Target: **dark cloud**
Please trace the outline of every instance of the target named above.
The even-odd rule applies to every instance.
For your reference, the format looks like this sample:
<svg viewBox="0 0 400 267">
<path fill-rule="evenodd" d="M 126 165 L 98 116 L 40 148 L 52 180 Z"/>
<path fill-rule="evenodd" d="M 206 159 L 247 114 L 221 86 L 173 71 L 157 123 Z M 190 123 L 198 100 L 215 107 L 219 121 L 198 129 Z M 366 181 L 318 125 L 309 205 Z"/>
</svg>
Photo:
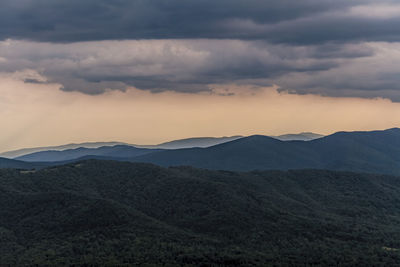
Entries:
<svg viewBox="0 0 400 267">
<path fill-rule="evenodd" d="M 339 14 L 307 18 L 283 23 L 276 25 L 266 32 L 268 40 L 275 43 L 285 43 L 295 45 L 307 45 L 311 44 L 336 43 L 356 42 L 377 41 L 396 42 L 400 41 L 400 28 L 397 26 L 400 25 L 400 12 L 398 17 L 382 19 L 382 18 L 359 17 Z"/>
<path fill-rule="evenodd" d="M 88 94 L 100 94 L 108 90 L 125 90 L 130 86 L 154 92 L 171 91 L 194 93 L 211 90 L 212 84 L 242 84 L 258 86 L 270 86 L 274 84 L 280 86 L 280 90 L 301 94 L 311 93 L 332 96 L 388 97 L 396 101 L 400 101 L 400 82 L 396 70 L 396 62 L 400 61 L 400 57 L 396 52 L 399 48 L 397 44 L 331 44 L 308 46 L 296 46 L 274 45 L 266 42 L 230 40 L 161 40 L 89 42 L 65 44 L 42 43 L 10 40 L 0 44 L 0 69 L 9 73 L 24 70 L 18 77 L 28 83 L 59 83 L 63 91 L 77 91 Z"/>
<path fill-rule="evenodd" d="M 83 0 L 2 0 L 0 4 L 0 41 L 0 72 L 30 74 L 21 80 L 31 83 L 59 83 L 63 91 L 78 91 L 88 94 L 100 94 L 107 90 L 125 90 L 130 86 L 154 92 L 159 92 L 168 90 L 193 93 L 210 90 L 211 84 L 248 84 L 256 86 L 278 85 L 281 90 L 299 94 L 318 94 L 330 96 L 384 97 L 400 102 L 400 84 L 397 65 L 400 36 L 400 4 L 395 0 L 298 0 Z"/>
<path fill-rule="evenodd" d="M 371 0 L 303 0 L 299 1 L 287 0 L 167 0 L 53 0 L 2 0 L 0 11 L 0 39 L 28 39 L 36 41 L 63 42 L 72 42 L 96 40 L 133 39 L 180 39 L 195 38 L 236 39 L 256 40 L 260 39 L 278 43 L 309 44 L 336 41 L 366 40 L 375 41 L 397 41 L 400 35 L 399 17 L 389 18 L 364 17 L 351 12 L 352 7 L 377 3 Z M 392 3 L 395 1 L 379 1 L 379 4 Z"/>
<path fill-rule="evenodd" d="M 285 47 L 273 45 L 263 42 L 252 42 L 232 40 L 149 40 L 147 41 L 117 41 L 58 44 L 17 41 L 10 41 L 0 44 L 0 57 L 5 59 L 0 64 L 0 69 L 12 72 L 23 70 L 36 70 L 40 75 L 32 73 L 22 79 L 28 82 L 54 82 L 62 85 L 62 90 L 69 91 L 78 91 L 90 94 L 99 94 L 108 89 L 119 90 L 125 90 L 127 86 L 133 86 L 140 89 L 156 92 L 168 90 L 192 93 L 209 90 L 209 84 L 221 84 L 253 80 L 262 85 L 270 85 L 272 79 L 291 72 L 311 72 L 327 70 L 337 67 L 339 63 L 337 59 L 320 55 L 317 47 Z M 344 53 L 346 49 L 357 49 L 341 47 L 334 49 L 338 55 Z"/>
<path fill-rule="evenodd" d="M 325 71 L 318 71 L 314 73 L 298 73 L 292 72 L 275 79 L 276 84 L 280 86 L 279 90 L 297 94 L 317 94 L 325 96 L 350 97 L 377 98 L 387 98 L 400 103 L 400 73 L 397 66 L 400 61 L 400 55 L 398 52 L 400 48 L 400 44 L 396 43 L 375 43 L 368 45 L 370 49 L 374 49 L 375 53 L 373 56 L 357 58 L 351 58 L 342 62 L 339 67 L 330 69 Z"/>
</svg>

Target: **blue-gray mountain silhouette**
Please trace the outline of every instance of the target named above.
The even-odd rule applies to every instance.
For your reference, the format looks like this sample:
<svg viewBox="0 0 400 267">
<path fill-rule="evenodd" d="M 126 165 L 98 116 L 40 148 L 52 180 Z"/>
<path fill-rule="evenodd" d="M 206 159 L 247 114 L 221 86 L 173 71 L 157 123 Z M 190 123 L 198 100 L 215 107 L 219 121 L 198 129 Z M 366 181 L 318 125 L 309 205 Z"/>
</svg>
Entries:
<svg viewBox="0 0 400 267">
<path fill-rule="evenodd" d="M 88 156 L 96 156 L 109 157 L 119 159 L 126 158 L 130 158 L 142 155 L 149 153 L 161 151 L 158 149 L 152 149 L 138 148 L 130 146 L 124 145 L 118 145 L 114 146 L 107 146 L 96 148 L 83 148 L 71 149 L 60 151 L 43 151 L 25 155 L 15 159 L 24 161 L 33 162 L 49 162 L 66 161 Z"/>
<path fill-rule="evenodd" d="M 400 128 L 394 128 L 382 131 L 360 132 L 340 132 L 324 137 L 309 141 L 282 141 L 266 136 L 256 135 L 205 148 L 194 148 L 170 150 L 164 150 L 137 148 L 130 146 L 103 147 L 95 149 L 77 149 L 68 151 L 52 151 L 35 153 L 18 158 L 20 160 L 31 161 L 27 168 L 59 165 L 78 160 L 94 158 L 124 161 L 153 163 L 162 166 L 173 166 L 188 165 L 201 168 L 240 171 L 277 169 L 281 170 L 294 169 L 324 169 L 393 174 L 400 175 Z M 10 161 L 2 167 L 12 164 L 19 164 L 20 168 L 24 168 L 22 163 Z"/>
<path fill-rule="evenodd" d="M 198 137 L 175 140 L 154 145 L 142 145 L 130 144 L 122 142 L 97 142 L 75 143 L 57 146 L 26 148 L 0 153 L 0 157 L 11 158 L 17 158 L 26 155 L 44 151 L 61 151 L 82 148 L 97 148 L 105 146 L 111 146 L 122 145 L 133 146 L 138 148 L 159 149 L 177 149 L 199 147 L 208 147 L 242 138 L 243 136 L 237 135 L 239 136 L 219 137 Z M 294 140 L 300 140 L 307 141 L 322 137 L 322 135 L 308 132 L 295 134 L 288 134 L 276 136 L 271 136 L 277 139 L 285 141 Z"/>
<path fill-rule="evenodd" d="M 202 168 L 246 171 L 250 170 L 283 169 L 303 169 L 308 168 L 342 170 L 396 174 L 400 174 L 400 128 L 394 128 L 382 131 L 360 132 L 339 132 L 332 135 L 310 141 L 281 141 L 270 137 L 257 135 L 243 138 L 219 145 L 207 148 L 199 148 L 163 151 L 137 157 L 131 160 L 139 162 L 148 162 L 164 166 L 189 165 Z"/>
</svg>

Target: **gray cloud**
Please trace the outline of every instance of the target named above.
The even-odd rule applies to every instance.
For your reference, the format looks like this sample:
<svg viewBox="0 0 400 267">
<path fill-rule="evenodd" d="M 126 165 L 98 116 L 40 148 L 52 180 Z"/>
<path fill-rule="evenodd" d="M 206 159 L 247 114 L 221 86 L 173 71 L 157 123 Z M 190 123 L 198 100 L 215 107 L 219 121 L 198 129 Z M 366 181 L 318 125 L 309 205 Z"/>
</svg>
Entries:
<svg viewBox="0 0 400 267">
<path fill-rule="evenodd" d="M 203 40 L 157 40 L 85 42 L 69 44 L 60 44 L 14 41 L 0 42 L 0 70 L 11 73 L 30 69 L 20 78 L 26 82 L 43 83 L 49 82 L 59 83 L 63 91 L 78 91 L 88 94 L 99 94 L 108 89 L 124 91 L 129 86 L 154 92 L 158 92 L 167 90 L 192 93 L 210 90 L 210 85 L 235 83 L 259 86 L 279 85 L 281 90 L 302 94 L 310 93 L 335 96 L 387 97 L 400 102 L 399 80 L 396 71 L 396 64 L 400 59 L 395 52 L 400 48 L 398 44 L 381 43 L 359 44 L 332 44 L 309 46 L 294 46 L 274 45 L 266 42 L 256 41 L 222 40 Z"/>
<path fill-rule="evenodd" d="M 35 70 L 47 78 L 46 82 L 60 83 L 64 91 L 79 91 L 90 94 L 98 94 L 103 92 L 107 89 L 124 90 L 128 86 L 133 86 L 138 88 L 155 92 L 169 90 L 185 92 L 191 92 L 208 91 L 210 84 L 237 82 L 250 79 L 264 85 L 271 84 L 270 79 L 289 72 L 305 72 L 326 70 L 337 66 L 338 62 L 330 56 L 325 57 L 318 52 L 319 48 L 307 47 L 285 47 L 273 45 L 263 42 L 252 42 L 233 40 L 166 40 L 89 42 L 66 44 L 41 43 L 9 40 L 0 44 L 0 57 L 5 58 L 0 63 L 0 69 L 4 72 L 12 72 L 29 69 Z M 23 80 L 30 82 L 44 82 L 42 78 L 38 81 L 36 76 L 31 74 Z M 335 54 L 346 53 L 347 48 L 335 48 Z M 373 53 L 364 49 L 362 53 Z"/>
<path fill-rule="evenodd" d="M 400 102 L 399 74 L 393 60 L 400 60 L 397 55 L 400 32 L 400 4 L 394 0 L 303 0 L 299 1 L 287 0 L 200 0 L 84 0 L 3 0 L 0 5 L 0 41 L 0 72 L 17 72 L 30 73 L 22 79 L 28 83 L 59 83 L 63 91 L 78 91 L 88 94 L 100 94 L 109 89 L 123 91 L 130 86 L 154 92 L 169 90 L 194 93 L 209 90 L 211 84 L 249 84 L 257 86 L 278 85 L 280 90 L 300 94 L 318 94 L 331 96 L 384 97 Z"/>
<path fill-rule="evenodd" d="M 0 11 L 0 39 L 27 39 L 37 41 L 62 42 L 73 42 L 97 40 L 142 39 L 176 39 L 199 38 L 262 40 L 278 43 L 303 44 L 323 43 L 330 41 L 398 41 L 400 16 L 364 16 L 354 8 L 364 4 L 365 13 L 371 12 L 367 8 L 378 1 L 366 0 L 303 0 L 299 1 L 287 0 L 218 0 L 203 0 L 199 1 L 189 0 L 70 0 L 2 0 Z M 379 4 L 393 4 L 397 1 L 381 0 Z"/>
<path fill-rule="evenodd" d="M 280 90 L 298 94 L 316 94 L 328 96 L 343 96 L 371 98 L 381 97 L 390 99 L 396 102 L 400 102 L 400 72 L 398 69 L 398 62 L 400 62 L 400 43 L 369 43 L 367 46 L 375 51 L 374 56 L 362 57 L 344 61 L 340 65 L 340 67 L 314 73 L 289 73 L 276 79 L 276 83 L 281 87 Z"/>
</svg>

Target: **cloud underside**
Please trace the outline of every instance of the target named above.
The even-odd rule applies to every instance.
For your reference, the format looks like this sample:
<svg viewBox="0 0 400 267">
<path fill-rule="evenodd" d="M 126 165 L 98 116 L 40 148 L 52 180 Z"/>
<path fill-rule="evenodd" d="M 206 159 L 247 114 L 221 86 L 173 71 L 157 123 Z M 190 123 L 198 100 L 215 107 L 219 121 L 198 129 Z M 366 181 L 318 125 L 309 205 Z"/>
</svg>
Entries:
<svg viewBox="0 0 400 267">
<path fill-rule="evenodd" d="M 63 91 L 78 91 L 88 94 L 100 94 L 108 90 L 126 90 L 129 86 L 154 92 L 173 91 L 192 93 L 211 92 L 214 84 L 246 84 L 254 87 L 276 85 L 282 91 L 299 94 L 316 94 L 330 96 L 381 97 L 400 102 L 400 88 L 398 68 L 400 45 L 400 6 L 397 1 L 341 0 L 262 1 L 256 0 L 185 1 L 181 0 L 89 0 L 85 1 L 71 0 L 3 0 L 0 12 L 0 72 L 18 77 L 28 83 L 58 83 Z"/>
<path fill-rule="evenodd" d="M 400 24 L 399 7 L 396 1 L 350 0 L 303 0 L 299 1 L 287 0 L 218 0 L 203 0 L 199 1 L 189 0 L 68 0 L 3 0 L 0 8 L 1 39 L 28 39 L 36 41 L 63 42 L 122 39 L 188 39 L 199 38 L 265 40 L 276 43 L 307 44 L 323 43 L 327 41 L 338 41 L 342 42 L 351 40 L 374 41 L 399 41 Z"/>
</svg>

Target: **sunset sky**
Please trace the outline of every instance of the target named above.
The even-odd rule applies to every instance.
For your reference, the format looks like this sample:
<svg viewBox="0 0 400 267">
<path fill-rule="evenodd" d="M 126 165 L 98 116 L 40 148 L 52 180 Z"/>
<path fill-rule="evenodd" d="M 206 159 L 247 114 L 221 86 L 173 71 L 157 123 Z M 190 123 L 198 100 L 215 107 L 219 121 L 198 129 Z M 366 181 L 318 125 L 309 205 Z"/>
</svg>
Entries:
<svg viewBox="0 0 400 267">
<path fill-rule="evenodd" d="M 185 137 L 247 135 L 257 134 L 272 135 L 309 131 L 324 134 L 340 131 L 384 129 L 400 126 L 400 1 L 336 0 L 261 0 L 56 0 L 2 0 L 0 6 L 0 152 L 17 148 L 91 141 L 120 141 L 136 144 L 153 144 Z"/>
</svg>

